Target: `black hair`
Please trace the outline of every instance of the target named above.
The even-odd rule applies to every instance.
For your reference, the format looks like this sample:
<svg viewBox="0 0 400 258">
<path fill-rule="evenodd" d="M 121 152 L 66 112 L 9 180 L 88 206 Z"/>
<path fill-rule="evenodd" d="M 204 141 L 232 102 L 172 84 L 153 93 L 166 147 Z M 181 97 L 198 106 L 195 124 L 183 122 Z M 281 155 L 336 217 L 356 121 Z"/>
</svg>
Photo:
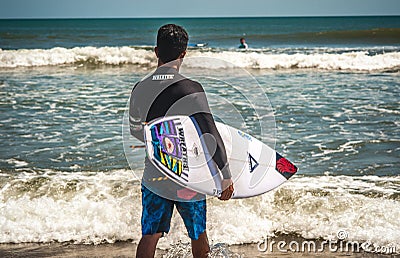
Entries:
<svg viewBox="0 0 400 258">
<path fill-rule="evenodd" d="M 178 25 L 172 24 L 166 24 L 159 28 L 157 36 L 157 40 L 158 56 L 163 63 L 167 63 L 171 61 L 175 60 L 186 50 L 188 41 L 188 35 L 184 28 Z"/>
</svg>

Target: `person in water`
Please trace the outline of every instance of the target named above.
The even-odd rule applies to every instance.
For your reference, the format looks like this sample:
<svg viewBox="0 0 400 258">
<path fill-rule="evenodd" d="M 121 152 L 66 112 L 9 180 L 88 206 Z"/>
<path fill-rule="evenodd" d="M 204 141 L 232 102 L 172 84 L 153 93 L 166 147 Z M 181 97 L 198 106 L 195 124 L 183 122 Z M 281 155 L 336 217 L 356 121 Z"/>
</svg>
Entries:
<svg viewBox="0 0 400 258">
<path fill-rule="evenodd" d="M 205 138 L 212 138 L 210 148 L 215 150 L 212 158 L 221 173 L 222 181 L 222 191 L 219 200 L 227 200 L 231 198 L 234 190 L 224 144 L 213 119 L 204 90 L 201 84 L 185 77 L 178 72 L 186 52 L 188 39 L 188 33 L 180 26 L 173 24 L 168 24 L 159 28 L 157 36 L 157 45 L 154 50 L 158 60 L 158 65 L 156 71 L 136 84 L 131 93 L 129 116 L 130 133 L 144 143 L 143 125 L 157 118 L 174 115 L 182 115 L 189 116 L 195 120 L 201 132 Z M 142 216 L 141 220 L 142 236 L 137 248 L 136 256 L 141 258 L 154 257 L 157 243 L 164 233 L 169 233 L 170 223 L 174 207 L 175 206 L 183 220 L 192 244 L 192 253 L 195 258 L 206 257 L 210 250 L 206 230 L 206 203 L 205 196 L 182 187 L 170 180 L 157 180 L 164 175 L 146 157 L 141 187 L 142 195 Z"/>
<path fill-rule="evenodd" d="M 239 48 L 242 49 L 248 49 L 248 46 L 244 38 L 242 38 L 244 37 L 240 38 L 240 43 Z"/>
</svg>

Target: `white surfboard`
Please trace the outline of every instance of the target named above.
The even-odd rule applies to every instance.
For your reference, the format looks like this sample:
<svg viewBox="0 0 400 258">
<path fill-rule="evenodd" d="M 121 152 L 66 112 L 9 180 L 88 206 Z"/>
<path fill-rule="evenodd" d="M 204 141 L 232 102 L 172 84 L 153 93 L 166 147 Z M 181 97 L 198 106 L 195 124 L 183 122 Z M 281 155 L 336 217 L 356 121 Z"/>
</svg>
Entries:
<svg viewBox="0 0 400 258">
<path fill-rule="evenodd" d="M 159 170 L 171 179 L 181 185 L 203 194 L 219 196 L 222 190 L 221 186 L 222 176 L 212 158 L 212 150 L 208 150 L 196 121 L 189 116 L 170 116 L 154 120 L 146 125 L 144 130 L 145 136 L 146 151 L 149 159 Z M 216 121 L 217 128 L 224 142 L 235 190 L 232 198 L 244 198 L 262 194 L 275 188 L 286 181 L 297 172 L 297 167 L 277 153 L 271 148 L 255 138 L 239 130 Z"/>
</svg>

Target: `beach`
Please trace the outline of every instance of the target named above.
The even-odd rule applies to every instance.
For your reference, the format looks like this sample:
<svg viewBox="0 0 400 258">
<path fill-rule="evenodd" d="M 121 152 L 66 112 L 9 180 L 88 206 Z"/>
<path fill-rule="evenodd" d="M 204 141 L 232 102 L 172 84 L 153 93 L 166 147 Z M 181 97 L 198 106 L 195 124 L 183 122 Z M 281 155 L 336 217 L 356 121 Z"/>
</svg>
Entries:
<svg viewBox="0 0 400 258">
<path fill-rule="evenodd" d="M 311 240 L 295 236 L 283 235 L 269 239 L 278 243 L 283 240 L 289 243 L 293 241 L 300 243 L 298 251 L 293 244 L 292 250 L 288 249 L 278 249 L 277 244 L 273 245 L 271 250 L 270 245 L 266 248 L 258 243 L 226 246 L 228 245 L 220 245 L 216 244 L 211 247 L 211 257 L 234 257 L 238 258 L 243 257 L 299 257 L 354 257 L 395 258 L 400 257 L 400 254 L 366 252 L 363 250 L 354 248 L 343 245 L 341 250 L 340 245 L 322 248 L 321 240 L 315 241 L 316 245 L 315 249 L 308 249 L 308 244 Z M 16 245 L 4 244 L 0 244 L 0 253 L 3 258 L 20 257 L 128 257 L 135 257 L 137 244 L 130 242 L 118 242 L 113 244 L 93 245 L 77 245 L 66 243 L 28 244 L 20 244 Z M 189 243 L 178 243 L 166 250 L 157 249 L 155 257 L 188 257 L 191 251 Z M 306 243 L 304 250 L 302 248 L 302 243 Z"/>
<path fill-rule="evenodd" d="M 0 20 L 0 257 L 133 257 L 141 235 L 140 223 L 141 207 L 140 181 L 143 171 L 145 151 L 129 147 L 142 144 L 130 136 L 127 111 L 130 92 L 136 83 L 156 68 L 156 58 L 154 54 L 155 34 L 159 26 L 171 22 L 183 25 L 189 32 L 191 44 L 208 43 L 203 47 L 189 47 L 182 66 L 182 74 L 201 83 L 205 90 L 214 118 L 254 136 L 293 162 L 299 169 L 298 173 L 278 188 L 257 197 L 223 202 L 211 197 L 207 198 L 207 231 L 210 242 L 216 249 L 242 257 L 308 256 L 323 257 L 397 257 L 400 251 L 400 179 L 398 167 L 400 163 L 399 113 L 400 83 L 400 18 L 396 16 L 383 17 L 277 18 L 217 18 Z M 272 252 L 260 252 L 256 245 L 263 239 L 277 242 L 344 241 L 379 247 L 395 252 L 391 254 L 368 252 L 331 252 L 326 248 L 320 252 L 280 252 L 275 244 Z M 182 222 L 175 212 L 169 234 L 159 242 L 158 257 L 187 248 L 188 237 Z M 245 37 L 249 47 L 246 51 L 238 49 L 239 37 Z"/>
</svg>

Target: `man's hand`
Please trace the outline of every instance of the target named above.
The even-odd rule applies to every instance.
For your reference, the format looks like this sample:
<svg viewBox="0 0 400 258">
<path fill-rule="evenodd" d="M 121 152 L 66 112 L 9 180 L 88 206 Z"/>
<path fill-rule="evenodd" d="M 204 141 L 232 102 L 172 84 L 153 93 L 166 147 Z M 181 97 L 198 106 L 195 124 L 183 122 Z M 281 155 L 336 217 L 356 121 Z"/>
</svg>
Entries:
<svg viewBox="0 0 400 258">
<path fill-rule="evenodd" d="M 221 200 L 229 200 L 231 198 L 234 191 L 233 183 L 232 179 L 223 179 L 222 182 L 222 188 L 223 190 L 220 197 L 218 198 Z"/>
</svg>

